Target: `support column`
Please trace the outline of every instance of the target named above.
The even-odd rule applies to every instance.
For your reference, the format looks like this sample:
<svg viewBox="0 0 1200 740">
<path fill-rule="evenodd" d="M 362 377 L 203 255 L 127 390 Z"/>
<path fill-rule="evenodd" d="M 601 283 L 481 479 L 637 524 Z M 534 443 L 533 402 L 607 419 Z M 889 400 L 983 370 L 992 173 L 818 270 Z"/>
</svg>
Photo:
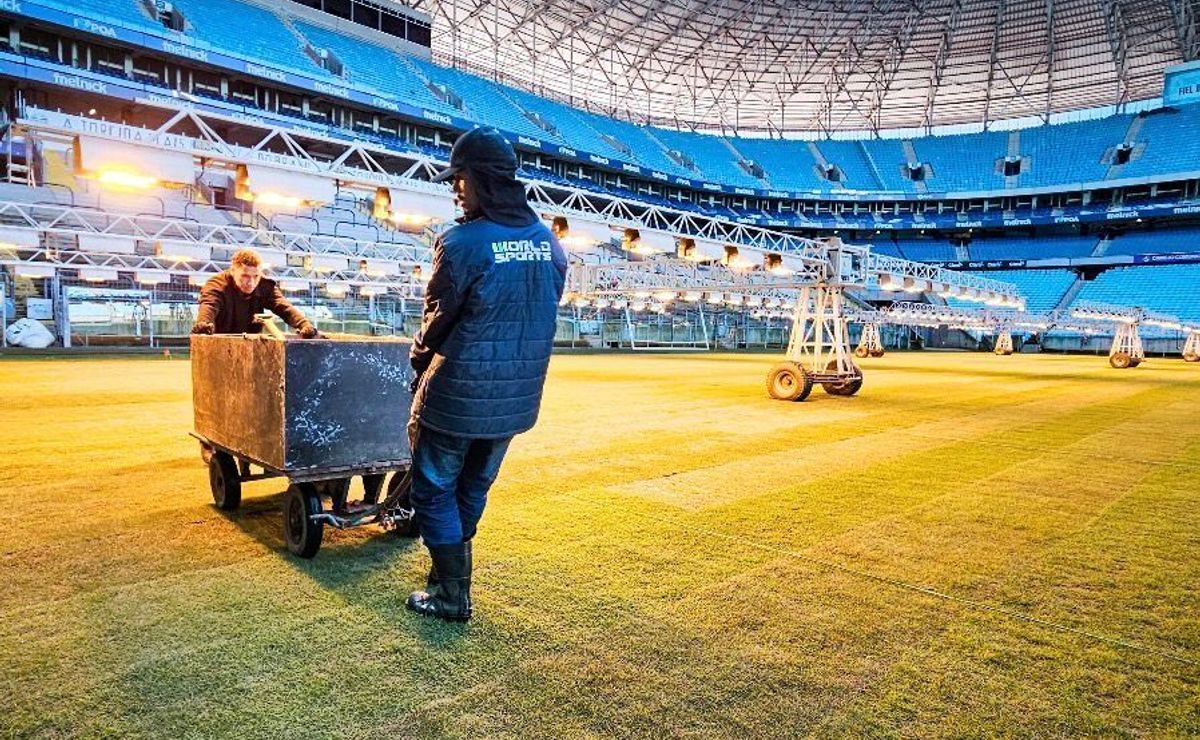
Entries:
<svg viewBox="0 0 1200 740">
<path fill-rule="evenodd" d="M 1144 359 L 1144 351 L 1137 323 L 1118 323 L 1109 355 L 1109 363 L 1113 368 L 1121 369 L 1139 366 Z"/>
<path fill-rule="evenodd" d="M 1007 356 L 1012 355 L 1014 351 L 1013 339 L 1010 331 L 1002 331 L 997 336 L 994 349 L 995 355 Z"/>
<path fill-rule="evenodd" d="M 1200 362 L 1200 330 L 1190 332 L 1183 349 L 1183 359 L 1187 362 Z"/>
</svg>

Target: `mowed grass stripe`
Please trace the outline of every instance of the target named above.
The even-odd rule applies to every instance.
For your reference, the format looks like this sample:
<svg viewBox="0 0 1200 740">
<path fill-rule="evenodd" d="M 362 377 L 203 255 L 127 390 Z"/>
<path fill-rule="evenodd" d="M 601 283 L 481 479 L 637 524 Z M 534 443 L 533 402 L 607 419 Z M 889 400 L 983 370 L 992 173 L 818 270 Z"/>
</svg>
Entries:
<svg viewBox="0 0 1200 740">
<path fill-rule="evenodd" d="M 961 590 L 1040 614 L 1051 603 L 1084 625 L 1150 599 L 1161 607 L 1137 626 L 1155 631 L 1163 645 L 1188 646 L 1186 524 L 1192 491 L 1163 473 L 1196 467 L 1195 440 L 1166 445 L 1139 430 L 1181 425 L 1196 397 L 1196 376 L 1158 362 L 1126 374 L 1105 370 L 1096 359 L 894 355 L 871 367 L 863 397 L 787 406 L 761 398 L 766 357 L 557 357 L 541 425 L 514 445 L 478 543 L 478 620 L 463 630 L 420 621 L 403 613 L 402 599 L 423 574 L 421 549 L 362 531 L 333 536 L 316 561 L 298 565 L 280 552 L 277 485 L 255 486 L 247 511 L 229 519 L 211 511 L 194 445 L 164 422 L 135 450 L 112 442 L 137 424 L 137 415 L 112 409 L 119 427 L 67 453 L 90 454 L 102 446 L 116 458 L 89 473 L 89 519 L 78 518 L 48 472 L 38 493 L 53 500 L 0 549 L 11 609 L 0 623 L 0 689 L 0 731 L 12 734 L 276 737 L 296 733 L 298 715 L 310 737 L 614 735 L 977 734 L 1187 734 L 1195 715 L 1195 678 L 1156 657 L 1072 640 L 999 615 L 908 598 L 787 554 L 800 534 L 803 554 L 886 567 L 893 549 L 900 567 L 923 569 Z M 721 450 L 806 458 L 813 449 L 889 429 L 922 441 L 918 450 L 693 510 L 620 490 L 647 481 L 691 475 L 707 490 L 731 483 Z M 1087 457 L 1107 458 L 1103 481 L 1119 463 L 1151 471 L 1112 499 L 1091 485 L 1048 486 L 1059 474 L 1080 475 Z M 981 435 L 971 429 L 1007 417 L 1006 406 L 1056 398 L 1071 406 L 1067 414 L 1028 417 Z M 1142 539 L 1123 557 L 1105 550 L 1113 577 L 1083 568 L 1094 550 L 1136 535 Z M 1084 583 L 1088 611 L 1061 597 L 1057 573 Z M 1134 501 L 1158 501 L 1150 510 L 1185 522 L 1149 522 Z M 167 394 L 160 414 L 191 421 L 185 394 L 174 412 Z M 86 409 L 62 409 L 60 431 L 86 418 Z M 131 364 L 129 383 L 170 366 Z M 923 527 L 962 537 L 957 545 L 921 535 Z M 1041 483 L 1035 491 L 1020 490 L 1024 467 Z M 997 554 L 971 557 L 1003 535 Z M 1043 506 L 1053 522 L 1029 523 Z M 160 479 L 141 476 L 165 460 Z M 1090 546 L 1098 526 L 1111 537 Z"/>
</svg>

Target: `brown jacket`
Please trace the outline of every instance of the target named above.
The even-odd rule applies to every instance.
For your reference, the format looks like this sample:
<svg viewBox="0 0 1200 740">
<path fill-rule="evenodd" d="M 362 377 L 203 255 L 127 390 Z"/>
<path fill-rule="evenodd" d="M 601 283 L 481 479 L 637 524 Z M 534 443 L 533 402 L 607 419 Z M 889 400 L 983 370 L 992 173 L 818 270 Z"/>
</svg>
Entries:
<svg viewBox="0 0 1200 740">
<path fill-rule="evenodd" d="M 290 327 L 298 329 L 309 322 L 300 310 L 293 306 L 283 295 L 274 280 L 263 277 L 252 294 L 246 295 L 238 288 L 231 272 L 226 270 L 210 279 L 201 289 L 197 322 L 212 322 L 218 334 L 257 332 L 258 328 L 254 326 L 253 317 L 265 310 L 269 310 L 284 320 Z"/>
</svg>

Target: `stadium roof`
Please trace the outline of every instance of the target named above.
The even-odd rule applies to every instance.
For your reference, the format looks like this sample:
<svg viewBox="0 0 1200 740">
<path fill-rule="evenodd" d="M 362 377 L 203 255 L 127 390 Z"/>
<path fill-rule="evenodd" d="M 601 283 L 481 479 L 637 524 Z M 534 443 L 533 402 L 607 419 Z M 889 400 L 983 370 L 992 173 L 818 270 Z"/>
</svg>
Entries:
<svg viewBox="0 0 1200 740">
<path fill-rule="evenodd" d="M 1163 67 L 1200 56 L 1196 0 L 507 0 L 415 0 L 410 4 L 433 15 L 435 59 L 577 105 L 624 118 L 686 128 L 782 131 L 874 130 L 983 122 L 1117 104 L 1160 95 Z"/>
</svg>

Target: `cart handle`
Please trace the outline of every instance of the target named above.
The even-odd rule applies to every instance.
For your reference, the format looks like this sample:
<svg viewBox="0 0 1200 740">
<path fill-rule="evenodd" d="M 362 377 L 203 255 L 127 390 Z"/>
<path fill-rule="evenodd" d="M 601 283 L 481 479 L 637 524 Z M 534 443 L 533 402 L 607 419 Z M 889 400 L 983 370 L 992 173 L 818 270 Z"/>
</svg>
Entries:
<svg viewBox="0 0 1200 740">
<path fill-rule="evenodd" d="M 269 312 L 265 311 L 255 317 L 262 325 L 266 331 L 273 339 L 282 340 L 286 339 L 285 335 L 276 324 L 274 315 Z"/>
</svg>

